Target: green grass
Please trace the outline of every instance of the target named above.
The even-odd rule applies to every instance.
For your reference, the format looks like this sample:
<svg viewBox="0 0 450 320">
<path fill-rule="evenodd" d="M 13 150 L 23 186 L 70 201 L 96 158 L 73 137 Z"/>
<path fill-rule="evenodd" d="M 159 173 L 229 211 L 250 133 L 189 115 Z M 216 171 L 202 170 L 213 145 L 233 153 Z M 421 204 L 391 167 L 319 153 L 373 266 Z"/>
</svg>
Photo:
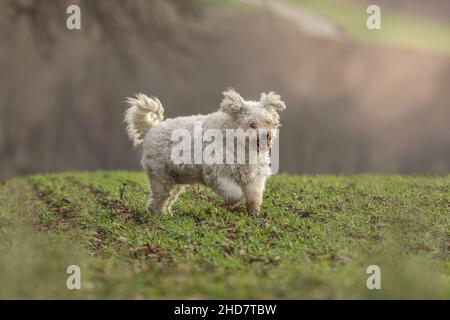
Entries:
<svg viewBox="0 0 450 320">
<path fill-rule="evenodd" d="M 381 14 L 382 30 L 369 30 L 366 26 L 366 22 L 368 15 L 366 12 L 366 7 L 356 1 L 343 0 L 339 1 L 333 0 L 284 0 L 300 6 L 322 15 L 326 16 L 343 28 L 346 33 L 353 39 L 364 42 L 398 46 L 403 47 L 423 50 L 445 54 L 450 54 L 450 24 L 447 24 L 414 15 L 403 14 L 386 9 L 381 6 Z"/>
<path fill-rule="evenodd" d="M 258 6 L 246 3 L 240 0 L 197 0 L 197 4 L 207 7 L 212 7 L 219 8 L 227 10 L 248 11 L 253 11 L 258 10 L 261 8 Z"/>
<path fill-rule="evenodd" d="M 449 227 L 450 176 L 443 178 L 361 175 L 348 177 L 322 176 L 315 177 L 279 175 L 270 178 L 264 198 L 262 213 L 259 217 L 247 216 L 243 205 L 233 213 L 223 207 L 220 199 L 205 187 L 191 187 L 175 204 L 173 217 L 146 213 L 147 183 L 144 173 L 125 172 L 41 174 L 0 183 L 0 298 L 272 298 L 309 299 L 450 298 Z M 66 290 L 66 267 L 71 264 L 80 265 L 82 272 L 82 290 Z M 381 266 L 382 290 L 366 289 L 366 267 L 373 264 Z"/>
</svg>

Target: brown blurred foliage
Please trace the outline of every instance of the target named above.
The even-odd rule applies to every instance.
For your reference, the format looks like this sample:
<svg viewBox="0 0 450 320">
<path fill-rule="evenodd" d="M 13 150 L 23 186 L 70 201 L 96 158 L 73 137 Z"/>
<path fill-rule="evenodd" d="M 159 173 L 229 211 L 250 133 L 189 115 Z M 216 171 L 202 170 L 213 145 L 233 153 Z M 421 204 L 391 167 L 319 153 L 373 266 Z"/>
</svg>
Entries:
<svg viewBox="0 0 450 320">
<path fill-rule="evenodd" d="M 37 47 L 49 54 L 53 49 L 55 44 L 68 34 L 64 27 L 67 16 L 65 15 L 66 9 L 69 5 L 76 4 L 81 8 L 84 34 L 111 46 L 112 50 L 122 53 L 126 52 L 126 47 L 136 42 L 155 45 L 154 43 L 175 44 L 182 39 L 179 17 L 198 15 L 197 6 L 193 0 L 130 0 L 126 1 L 116 0 L 101 1 L 95 0 L 1 0 L 0 5 L 0 35 L 3 42 L 8 44 L 29 34 Z"/>
<path fill-rule="evenodd" d="M 127 87 L 123 82 L 132 81 L 137 75 L 138 60 L 142 62 L 144 51 L 145 58 L 156 64 L 160 61 L 169 61 L 175 56 L 186 55 L 191 49 L 197 33 L 192 22 L 200 13 L 194 0 L 110 0 L 106 1 L 86 0 L 73 1 L 59 0 L 0 0 L 0 66 L 2 70 L 0 104 L 0 176 L 9 176 L 44 170 L 111 168 L 111 152 L 122 153 L 105 146 L 122 139 L 120 104 L 125 95 L 135 91 L 129 85 L 121 97 L 110 97 L 114 90 Z M 66 29 L 66 7 L 75 3 L 81 7 L 82 31 L 73 31 Z M 113 110 L 112 104 L 119 107 Z M 130 158 L 125 154 L 122 158 Z"/>
</svg>

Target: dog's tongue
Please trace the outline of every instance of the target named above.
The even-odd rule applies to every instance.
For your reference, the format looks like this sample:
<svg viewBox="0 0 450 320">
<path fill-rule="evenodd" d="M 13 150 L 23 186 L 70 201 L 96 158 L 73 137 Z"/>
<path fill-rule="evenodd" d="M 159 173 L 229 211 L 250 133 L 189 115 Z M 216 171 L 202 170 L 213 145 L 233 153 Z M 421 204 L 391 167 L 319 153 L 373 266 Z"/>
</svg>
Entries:
<svg viewBox="0 0 450 320">
<path fill-rule="evenodd" d="M 267 141 L 267 140 L 265 141 L 260 141 L 260 143 L 258 145 L 260 150 L 262 151 L 266 151 L 270 149 L 271 147 L 271 141 Z"/>
</svg>

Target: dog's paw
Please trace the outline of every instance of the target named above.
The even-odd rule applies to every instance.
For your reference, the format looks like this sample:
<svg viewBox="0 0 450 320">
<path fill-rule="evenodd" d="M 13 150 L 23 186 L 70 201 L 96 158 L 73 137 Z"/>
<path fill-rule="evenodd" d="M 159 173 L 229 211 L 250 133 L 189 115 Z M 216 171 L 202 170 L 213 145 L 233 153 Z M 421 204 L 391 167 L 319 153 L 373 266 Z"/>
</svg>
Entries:
<svg viewBox="0 0 450 320">
<path fill-rule="evenodd" d="M 248 204 L 247 202 L 247 213 L 250 215 L 255 216 L 259 216 L 260 212 L 260 207 L 258 206 L 253 202 L 249 202 Z"/>
<path fill-rule="evenodd" d="M 160 209 L 156 209 L 151 206 L 148 206 L 147 208 L 147 212 L 150 214 L 158 214 L 162 215 L 173 216 L 173 214 L 171 210 L 165 209 L 164 208 Z"/>
<path fill-rule="evenodd" d="M 231 206 L 227 206 L 227 210 L 232 213 L 241 213 L 243 212 L 242 208 L 238 205 L 232 207 Z"/>
</svg>

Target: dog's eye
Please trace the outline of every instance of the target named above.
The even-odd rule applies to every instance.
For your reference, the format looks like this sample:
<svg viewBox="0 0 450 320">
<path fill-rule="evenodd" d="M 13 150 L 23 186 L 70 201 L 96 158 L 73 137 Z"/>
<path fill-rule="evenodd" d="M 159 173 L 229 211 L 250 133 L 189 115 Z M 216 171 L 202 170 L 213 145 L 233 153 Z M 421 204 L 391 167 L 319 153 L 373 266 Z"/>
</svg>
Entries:
<svg viewBox="0 0 450 320">
<path fill-rule="evenodd" d="M 256 123 L 251 123 L 250 126 L 252 128 L 256 128 L 257 127 Z"/>
</svg>

